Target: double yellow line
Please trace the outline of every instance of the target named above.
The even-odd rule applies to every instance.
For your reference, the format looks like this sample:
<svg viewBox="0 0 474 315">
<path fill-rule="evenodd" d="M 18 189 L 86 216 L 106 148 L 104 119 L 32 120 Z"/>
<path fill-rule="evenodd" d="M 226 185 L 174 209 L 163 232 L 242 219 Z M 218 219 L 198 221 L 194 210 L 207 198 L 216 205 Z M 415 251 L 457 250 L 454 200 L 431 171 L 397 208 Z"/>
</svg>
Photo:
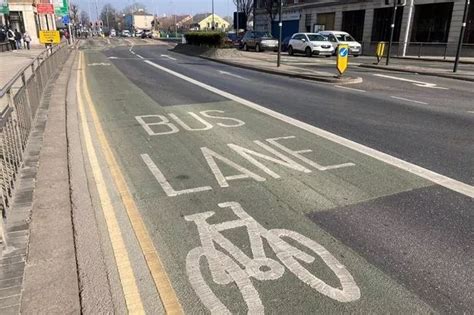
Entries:
<svg viewBox="0 0 474 315">
<path fill-rule="evenodd" d="M 102 209 L 106 222 L 119 274 L 128 311 L 134 314 L 144 314 L 145 312 L 143 304 L 122 234 L 100 165 L 93 142 L 85 109 L 85 102 L 90 113 L 100 147 L 109 169 L 115 186 L 120 195 L 124 208 L 125 208 L 136 237 L 139 244 L 165 310 L 169 314 L 182 314 L 183 310 L 159 256 L 150 237 L 137 207 L 129 190 L 125 180 L 103 130 L 87 86 L 83 52 L 79 54 L 79 70 L 77 74 L 77 89 L 79 113 L 81 117 L 84 140 L 93 174 L 97 187 Z M 84 95 L 84 101 L 81 95 L 81 90 Z"/>
</svg>

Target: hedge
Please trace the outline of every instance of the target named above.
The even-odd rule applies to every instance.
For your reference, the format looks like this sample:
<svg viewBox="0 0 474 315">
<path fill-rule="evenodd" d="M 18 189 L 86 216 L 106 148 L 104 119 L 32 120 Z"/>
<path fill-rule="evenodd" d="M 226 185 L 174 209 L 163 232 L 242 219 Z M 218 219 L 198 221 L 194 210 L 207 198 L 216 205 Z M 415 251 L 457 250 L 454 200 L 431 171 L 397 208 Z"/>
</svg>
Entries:
<svg viewBox="0 0 474 315">
<path fill-rule="evenodd" d="M 210 31 L 198 31 L 194 32 L 185 33 L 185 37 L 187 44 L 200 46 L 217 47 L 222 47 L 224 43 L 224 33 L 220 32 Z"/>
</svg>

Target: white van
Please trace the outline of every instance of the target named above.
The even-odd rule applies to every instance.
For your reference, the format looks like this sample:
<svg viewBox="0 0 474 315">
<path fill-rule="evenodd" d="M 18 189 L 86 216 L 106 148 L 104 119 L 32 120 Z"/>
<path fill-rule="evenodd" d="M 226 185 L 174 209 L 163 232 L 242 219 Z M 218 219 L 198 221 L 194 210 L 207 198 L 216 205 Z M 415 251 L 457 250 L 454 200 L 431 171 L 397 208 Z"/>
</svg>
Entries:
<svg viewBox="0 0 474 315">
<path fill-rule="evenodd" d="M 349 45 L 349 54 L 354 55 L 352 56 L 356 57 L 362 54 L 362 45 L 355 40 L 351 35 L 346 32 L 340 31 L 321 31 L 317 33 L 320 34 L 328 38 L 329 41 L 333 46 L 335 50 L 339 44 L 345 44 Z"/>
</svg>

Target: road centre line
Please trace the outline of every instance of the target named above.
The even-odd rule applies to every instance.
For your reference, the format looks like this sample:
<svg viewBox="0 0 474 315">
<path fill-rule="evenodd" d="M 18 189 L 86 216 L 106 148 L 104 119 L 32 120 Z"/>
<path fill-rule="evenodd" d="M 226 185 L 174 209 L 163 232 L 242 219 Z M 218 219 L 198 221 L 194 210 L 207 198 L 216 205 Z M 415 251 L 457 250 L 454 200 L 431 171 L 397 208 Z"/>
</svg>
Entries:
<svg viewBox="0 0 474 315">
<path fill-rule="evenodd" d="M 163 57 L 167 58 L 171 60 L 177 60 L 177 59 L 168 55 L 162 54 L 161 53 L 161 57 Z"/>
<path fill-rule="evenodd" d="M 230 72 L 219 70 L 217 71 L 221 74 L 222 74 L 230 76 L 244 80 L 250 81 L 250 79 L 246 78 L 236 74 L 234 74 Z"/>
<path fill-rule="evenodd" d="M 327 131 L 303 122 L 247 100 L 235 95 L 221 90 L 167 68 L 159 65 L 149 60 L 144 60 L 144 62 L 160 70 L 182 79 L 188 82 L 219 95 L 239 103 L 260 112 L 280 120 L 316 135 L 383 162 L 428 180 L 434 183 L 469 197 L 474 198 L 474 187 L 467 184 L 437 173 L 409 162 L 403 160 L 342 137 Z"/>
<path fill-rule="evenodd" d="M 396 80 L 408 82 L 412 83 L 416 86 L 424 87 L 428 88 L 439 89 L 448 90 L 449 88 L 442 87 L 436 86 L 438 85 L 434 83 L 430 83 L 419 81 L 403 78 L 392 76 L 381 74 L 373 74 L 374 76 L 386 78 Z"/>
<path fill-rule="evenodd" d="M 389 96 L 392 98 L 405 101 L 411 102 L 419 104 L 428 105 L 428 103 L 414 100 L 409 99 L 401 97 L 395 96 Z"/>
<path fill-rule="evenodd" d="M 112 201 L 107 189 L 107 185 L 104 178 L 93 143 L 88 121 L 85 112 L 85 106 L 80 95 L 81 87 L 81 71 L 77 71 L 77 77 L 76 88 L 78 95 L 77 99 L 79 111 L 81 117 L 82 127 L 86 149 L 94 178 L 97 188 L 102 210 L 104 215 L 120 279 L 127 308 L 129 312 L 144 312 L 144 308 L 129 257 L 115 212 Z M 79 56 L 79 67 L 84 65 L 82 53 Z"/>
<path fill-rule="evenodd" d="M 353 91 L 362 92 L 366 92 L 366 90 L 357 89 L 344 86 L 337 85 L 333 86 L 337 88 L 344 89 Z"/>
<path fill-rule="evenodd" d="M 83 87 L 85 96 L 95 127 L 98 140 L 109 169 L 111 173 L 113 181 L 121 197 L 124 208 L 125 208 L 137 240 L 139 244 L 151 275 L 153 279 L 165 311 L 168 314 L 184 314 L 183 310 L 164 267 L 151 238 L 147 230 L 139 211 L 131 194 L 127 184 L 104 132 L 87 86 L 85 67 L 81 66 Z"/>
</svg>

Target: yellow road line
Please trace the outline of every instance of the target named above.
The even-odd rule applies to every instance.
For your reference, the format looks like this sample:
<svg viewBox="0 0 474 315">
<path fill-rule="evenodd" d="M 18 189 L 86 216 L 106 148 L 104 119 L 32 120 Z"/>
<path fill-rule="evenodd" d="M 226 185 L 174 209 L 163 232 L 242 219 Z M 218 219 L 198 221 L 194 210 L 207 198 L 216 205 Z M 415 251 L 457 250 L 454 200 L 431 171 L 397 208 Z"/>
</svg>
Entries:
<svg viewBox="0 0 474 315">
<path fill-rule="evenodd" d="M 106 222 L 115 258 L 124 295 L 128 311 L 132 314 L 145 314 L 144 309 L 126 247 L 110 196 L 107 190 L 107 186 L 103 176 L 92 140 L 92 138 L 84 107 L 84 104 L 80 94 L 81 88 L 81 71 L 77 72 L 77 81 L 76 85 L 78 96 L 78 105 L 81 118 L 85 144 L 87 151 L 93 174 L 96 184 L 103 212 Z M 81 52 L 78 66 L 83 67 L 83 56 Z"/>
<path fill-rule="evenodd" d="M 183 310 L 160 258 L 157 252 L 133 198 L 129 190 L 123 175 L 108 142 L 101 125 L 86 83 L 86 74 L 84 73 L 82 78 L 85 97 L 94 123 L 98 139 L 110 170 L 115 184 L 121 196 L 124 205 L 129 217 L 131 224 L 141 248 L 149 269 L 154 281 L 165 310 L 169 314 L 183 314 Z M 83 65 L 81 70 L 84 71 Z"/>
</svg>

